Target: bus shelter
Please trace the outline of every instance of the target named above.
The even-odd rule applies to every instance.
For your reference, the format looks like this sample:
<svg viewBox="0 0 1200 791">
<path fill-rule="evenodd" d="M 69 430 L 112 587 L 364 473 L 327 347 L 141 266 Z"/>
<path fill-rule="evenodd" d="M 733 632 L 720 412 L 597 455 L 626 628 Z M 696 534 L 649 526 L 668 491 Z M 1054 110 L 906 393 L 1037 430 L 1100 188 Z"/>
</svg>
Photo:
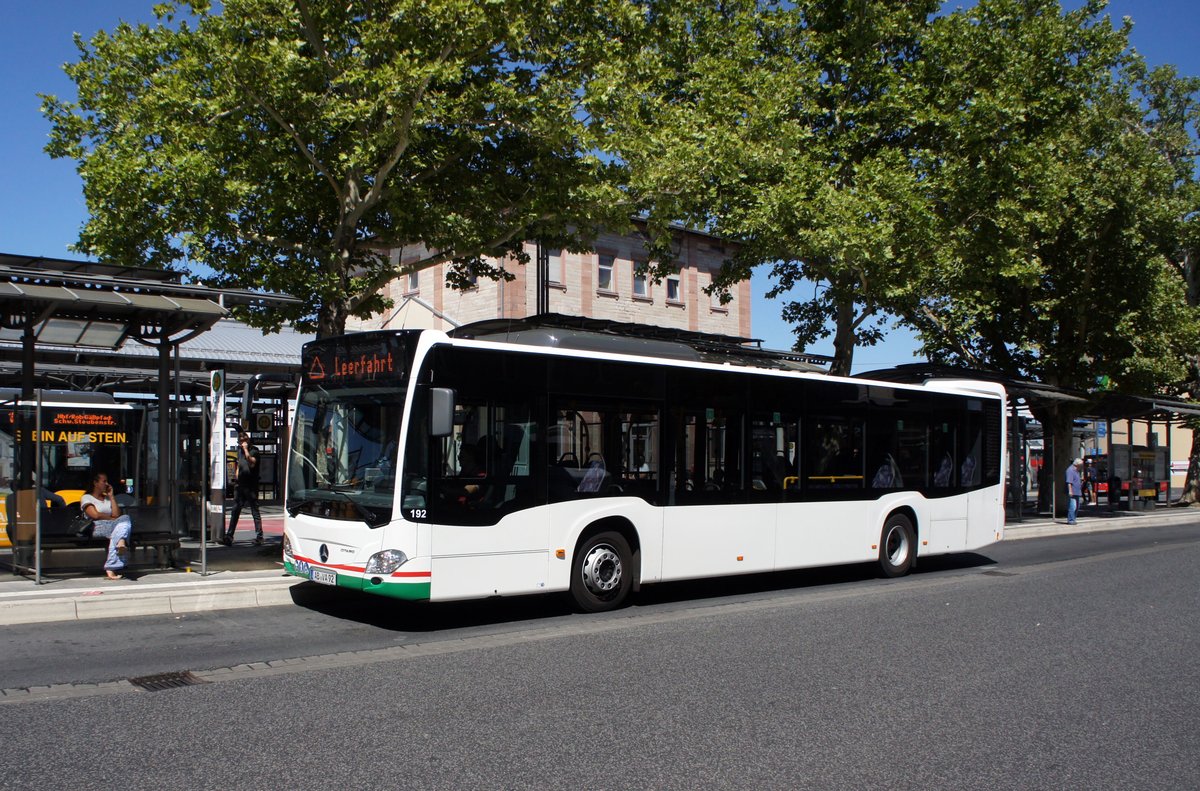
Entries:
<svg viewBox="0 0 1200 791">
<path fill-rule="evenodd" d="M 1177 450 L 1173 446 L 1174 434 L 1173 427 L 1197 419 L 1200 415 L 1200 405 L 1166 397 L 1134 396 L 1116 393 L 1104 393 L 1094 401 L 1091 411 L 1097 421 L 1102 421 L 1106 453 L 1097 461 L 1100 471 L 1102 499 L 1115 508 L 1137 510 L 1153 507 L 1157 502 L 1172 503 L 1177 493 L 1172 484 L 1171 460 Z M 1123 442 L 1118 442 L 1114 424 L 1120 420 L 1128 423 Z M 1189 468 L 1194 464 L 1189 446 L 1185 451 L 1189 459 Z M 1159 441 L 1159 428 L 1163 429 L 1164 442 Z M 1143 441 L 1135 442 L 1135 437 L 1140 433 Z M 1134 430 L 1135 424 L 1141 424 L 1139 432 Z"/>
<path fill-rule="evenodd" d="M 51 474 L 66 482 L 67 495 L 79 490 L 80 471 L 100 464 L 143 472 L 139 488 L 120 492 L 147 510 L 142 521 L 172 535 L 180 533 L 180 461 L 174 451 L 181 421 L 188 419 L 181 395 L 189 380 L 181 375 L 180 346 L 208 332 L 236 309 L 259 311 L 294 306 L 302 301 L 290 296 L 245 290 L 217 289 L 185 283 L 180 273 L 89 262 L 0 254 L 0 384 L 13 387 L 1 395 L 8 424 L 4 469 L 7 519 L 39 525 L 45 507 L 53 507 L 62 496 L 42 497 Z M 148 397 L 142 410 L 118 407 L 93 393 L 45 394 L 67 382 L 77 386 L 82 379 L 98 388 L 144 388 Z M 105 440 L 124 436 L 129 453 L 104 448 Z M 113 488 L 128 489 L 133 476 L 119 472 Z M 154 433 L 154 441 L 140 444 L 129 439 L 134 433 Z M 129 345 L 148 350 L 150 355 L 120 354 Z M 204 367 L 221 366 L 219 356 Z M 98 455 L 93 458 L 78 452 L 85 450 Z M 203 373 L 206 394 L 208 375 Z M 201 389 L 191 382 L 193 393 Z"/>
</svg>

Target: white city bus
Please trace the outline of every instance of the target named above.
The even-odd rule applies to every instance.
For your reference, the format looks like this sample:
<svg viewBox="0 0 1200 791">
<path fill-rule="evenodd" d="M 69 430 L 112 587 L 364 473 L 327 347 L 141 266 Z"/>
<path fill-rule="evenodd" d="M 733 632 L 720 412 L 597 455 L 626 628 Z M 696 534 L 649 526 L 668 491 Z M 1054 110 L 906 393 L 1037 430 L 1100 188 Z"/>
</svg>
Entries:
<svg viewBox="0 0 1200 791">
<path fill-rule="evenodd" d="M 320 340 L 306 345 L 287 478 L 284 560 L 287 572 L 313 581 L 411 600 L 439 601 L 568 590 L 582 611 L 618 608 L 641 584 L 876 560 L 886 576 L 904 575 L 921 556 L 975 549 L 1003 538 L 1004 390 L 994 383 L 960 380 L 903 385 L 798 371 L 794 364 L 680 332 L 681 342 L 527 322 L 483 322 L 448 334 L 431 330 L 371 332 Z"/>
</svg>

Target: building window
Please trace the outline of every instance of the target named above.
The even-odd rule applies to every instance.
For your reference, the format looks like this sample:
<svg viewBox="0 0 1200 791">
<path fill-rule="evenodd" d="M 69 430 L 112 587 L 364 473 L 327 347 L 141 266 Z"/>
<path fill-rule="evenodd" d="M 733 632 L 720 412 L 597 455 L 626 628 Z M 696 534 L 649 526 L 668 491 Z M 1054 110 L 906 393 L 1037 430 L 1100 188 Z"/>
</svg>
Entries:
<svg viewBox="0 0 1200 791">
<path fill-rule="evenodd" d="M 633 296 L 639 299 L 646 300 L 650 299 L 648 278 L 644 270 L 645 262 L 634 262 L 633 267 Z"/>
<path fill-rule="evenodd" d="M 680 282 L 680 276 L 677 274 L 666 276 L 666 296 L 667 302 L 683 304 L 683 300 Z"/>
<path fill-rule="evenodd" d="M 722 304 L 721 299 L 721 295 L 719 290 L 714 289 L 710 297 L 710 309 L 714 312 L 728 313 L 729 309 L 727 304 Z"/>
<path fill-rule="evenodd" d="M 613 280 L 614 256 L 610 255 L 600 254 L 598 260 L 598 266 L 597 289 L 600 291 L 612 292 L 615 290 Z"/>
<path fill-rule="evenodd" d="M 419 291 L 419 271 L 413 271 L 406 276 L 405 283 L 405 289 L 406 293 L 414 293 Z"/>
<path fill-rule="evenodd" d="M 562 250 L 558 248 L 547 248 L 538 243 L 536 247 L 536 260 L 538 268 L 538 278 L 542 277 L 542 273 L 545 273 L 546 281 L 551 284 L 561 285 L 563 281 L 562 264 Z"/>
</svg>

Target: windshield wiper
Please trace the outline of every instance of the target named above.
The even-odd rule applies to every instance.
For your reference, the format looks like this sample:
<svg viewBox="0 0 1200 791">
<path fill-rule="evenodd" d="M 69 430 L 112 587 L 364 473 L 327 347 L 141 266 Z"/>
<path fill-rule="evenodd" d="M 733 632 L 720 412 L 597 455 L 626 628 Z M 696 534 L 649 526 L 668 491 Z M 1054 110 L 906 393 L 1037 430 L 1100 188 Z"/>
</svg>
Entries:
<svg viewBox="0 0 1200 791">
<path fill-rule="evenodd" d="M 335 488 L 330 488 L 325 491 L 338 495 L 353 507 L 361 520 L 370 528 L 378 527 L 388 521 L 386 517 L 382 517 L 359 503 L 345 492 Z M 323 498 L 317 497 L 308 497 L 286 506 L 287 513 L 293 517 L 307 506 L 328 501 Z"/>
<path fill-rule="evenodd" d="M 318 502 L 317 498 L 306 498 L 293 502 L 288 500 L 285 504 L 285 510 L 290 517 L 294 517 L 306 506 Z"/>
<path fill-rule="evenodd" d="M 334 490 L 339 494 L 348 502 L 353 506 L 360 517 L 369 528 L 374 528 L 383 524 L 388 520 L 362 505 L 344 492 Z"/>
</svg>

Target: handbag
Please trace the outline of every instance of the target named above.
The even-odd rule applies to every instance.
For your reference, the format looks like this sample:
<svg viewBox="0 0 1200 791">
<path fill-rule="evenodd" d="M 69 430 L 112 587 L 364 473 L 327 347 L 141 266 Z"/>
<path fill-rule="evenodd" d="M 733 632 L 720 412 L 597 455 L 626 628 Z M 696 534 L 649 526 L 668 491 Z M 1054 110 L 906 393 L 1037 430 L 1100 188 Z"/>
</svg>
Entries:
<svg viewBox="0 0 1200 791">
<path fill-rule="evenodd" d="M 69 530 L 78 537 L 83 538 L 90 538 L 94 529 L 94 522 L 85 514 L 81 512 L 70 521 Z"/>
</svg>

